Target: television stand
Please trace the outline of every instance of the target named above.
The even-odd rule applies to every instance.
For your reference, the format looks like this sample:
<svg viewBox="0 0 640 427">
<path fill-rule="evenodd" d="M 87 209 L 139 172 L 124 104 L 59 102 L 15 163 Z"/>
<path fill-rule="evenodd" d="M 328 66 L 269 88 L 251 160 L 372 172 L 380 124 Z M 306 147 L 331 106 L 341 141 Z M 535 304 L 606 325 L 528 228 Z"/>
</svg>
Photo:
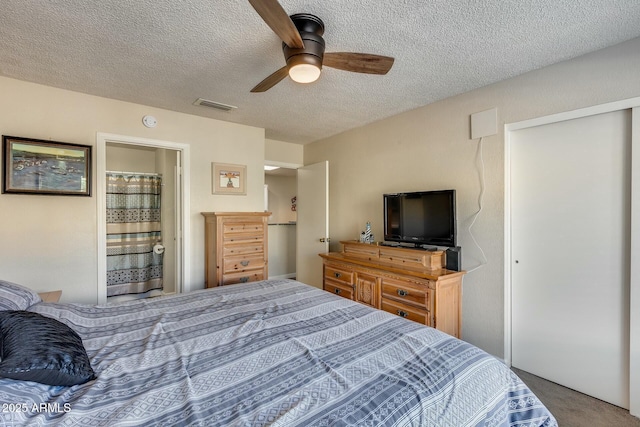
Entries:
<svg viewBox="0 0 640 427">
<path fill-rule="evenodd" d="M 459 272 L 445 269 L 445 252 L 440 250 L 431 251 L 379 244 L 368 244 L 355 241 L 342 241 L 343 251 L 320 254 L 323 259 L 323 289 L 341 296 L 435 328 L 459 338 L 461 334 L 461 287 L 464 271 Z"/>
</svg>

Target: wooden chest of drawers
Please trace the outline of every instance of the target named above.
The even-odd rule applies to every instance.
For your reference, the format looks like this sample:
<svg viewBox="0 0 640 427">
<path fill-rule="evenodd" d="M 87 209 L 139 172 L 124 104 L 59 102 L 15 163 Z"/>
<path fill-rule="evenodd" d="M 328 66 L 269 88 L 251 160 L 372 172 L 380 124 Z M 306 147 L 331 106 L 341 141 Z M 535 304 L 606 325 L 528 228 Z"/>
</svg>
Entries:
<svg viewBox="0 0 640 427">
<path fill-rule="evenodd" d="M 459 338 L 461 330 L 461 284 L 464 273 L 443 269 L 444 259 L 442 251 L 428 252 L 402 248 L 391 248 L 355 242 L 342 242 L 344 246 L 343 252 L 320 254 L 323 259 L 324 277 L 323 281 L 325 290 L 341 296 L 438 329 Z"/>
<path fill-rule="evenodd" d="M 211 287 L 262 280 L 268 278 L 267 230 L 268 232 L 267 220 L 270 213 L 266 212 L 204 212 L 205 222 L 205 279 L 206 287 Z"/>
</svg>

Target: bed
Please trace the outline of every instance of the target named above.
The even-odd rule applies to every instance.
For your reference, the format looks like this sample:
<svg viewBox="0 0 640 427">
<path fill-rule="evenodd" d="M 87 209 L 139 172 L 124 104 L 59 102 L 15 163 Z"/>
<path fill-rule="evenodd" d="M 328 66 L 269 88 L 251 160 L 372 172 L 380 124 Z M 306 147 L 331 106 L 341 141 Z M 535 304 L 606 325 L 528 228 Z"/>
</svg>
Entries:
<svg viewBox="0 0 640 427">
<path fill-rule="evenodd" d="M 111 305 L 96 306 L 39 302 L 37 296 L 27 300 L 22 310 L 58 320 L 79 334 L 94 373 L 85 383 L 69 386 L 53 386 L 25 380 L 0 378 L 0 425 L 93 426 L 152 426 L 156 425 L 221 426 L 489 426 L 550 427 L 558 425 L 552 415 L 520 379 L 500 361 L 472 345 L 430 328 L 331 294 L 293 280 L 268 280 Z M 3 294 L 0 289 L 0 310 L 8 308 L 2 304 Z"/>
</svg>

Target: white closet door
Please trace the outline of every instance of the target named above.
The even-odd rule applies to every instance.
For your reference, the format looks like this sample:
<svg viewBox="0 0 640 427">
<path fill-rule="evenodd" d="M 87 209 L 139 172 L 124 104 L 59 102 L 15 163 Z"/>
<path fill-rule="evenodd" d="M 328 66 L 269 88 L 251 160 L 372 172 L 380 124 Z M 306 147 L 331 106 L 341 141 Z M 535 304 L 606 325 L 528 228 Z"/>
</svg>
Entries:
<svg viewBox="0 0 640 427">
<path fill-rule="evenodd" d="M 511 139 L 512 309 L 512 366 L 625 408 L 629 406 L 629 291 L 631 114 L 625 110 L 515 131 Z"/>
</svg>

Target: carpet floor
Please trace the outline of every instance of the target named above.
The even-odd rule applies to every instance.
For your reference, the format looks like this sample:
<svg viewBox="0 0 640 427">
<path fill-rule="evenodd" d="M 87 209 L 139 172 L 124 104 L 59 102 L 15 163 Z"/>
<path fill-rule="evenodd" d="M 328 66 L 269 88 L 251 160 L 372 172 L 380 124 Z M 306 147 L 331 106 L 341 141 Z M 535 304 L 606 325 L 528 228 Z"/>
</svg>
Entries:
<svg viewBox="0 0 640 427">
<path fill-rule="evenodd" d="M 601 427 L 640 427 L 640 419 L 630 415 L 629 411 L 592 397 L 557 384 L 516 368 L 511 368 L 538 397 L 554 416 L 558 423 L 559 427 L 579 427 L 584 426 Z"/>
</svg>

